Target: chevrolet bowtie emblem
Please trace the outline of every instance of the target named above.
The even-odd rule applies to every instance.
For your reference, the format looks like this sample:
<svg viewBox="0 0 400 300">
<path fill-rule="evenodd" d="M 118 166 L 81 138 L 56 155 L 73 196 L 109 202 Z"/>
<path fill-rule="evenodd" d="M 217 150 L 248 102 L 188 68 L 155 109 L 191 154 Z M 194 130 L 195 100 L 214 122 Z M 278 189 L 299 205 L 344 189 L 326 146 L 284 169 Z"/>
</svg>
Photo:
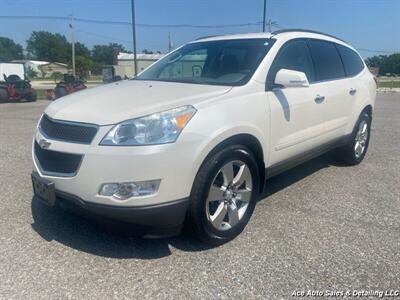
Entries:
<svg viewBox="0 0 400 300">
<path fill-rule="evenodd" d="M 40 139 L 38 143 L 41 148 L 44 149 L 48 149 L 50 146 L 52 144 L 48 141 L 44 139 Z"/>
</svg>

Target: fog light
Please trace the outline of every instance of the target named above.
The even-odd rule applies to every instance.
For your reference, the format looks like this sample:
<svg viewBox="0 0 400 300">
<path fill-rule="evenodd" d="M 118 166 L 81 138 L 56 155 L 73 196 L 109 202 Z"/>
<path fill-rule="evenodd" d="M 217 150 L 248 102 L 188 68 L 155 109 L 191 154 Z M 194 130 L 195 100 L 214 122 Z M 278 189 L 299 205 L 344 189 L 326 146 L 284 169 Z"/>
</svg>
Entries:
<svg viewBox="0 0 400 300">
<path fill-rule="evenodd" d="M 99 195 L 113 197 L 119 200 L 124 200 L 132 197 L 145 196 L 153 194 L 157 192 L 161 180 L 153 180 L 151 181 L 132 182 L 118 183 L 111 183 L 103 184 L 100 189 Z"/>
</svg>

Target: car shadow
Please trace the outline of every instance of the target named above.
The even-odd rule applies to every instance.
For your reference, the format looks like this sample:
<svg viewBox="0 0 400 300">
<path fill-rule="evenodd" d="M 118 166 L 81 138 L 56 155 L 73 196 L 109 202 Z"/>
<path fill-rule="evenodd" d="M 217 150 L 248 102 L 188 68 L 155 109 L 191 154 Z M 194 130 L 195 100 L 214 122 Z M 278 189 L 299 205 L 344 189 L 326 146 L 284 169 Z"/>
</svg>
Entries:
<svg viewBox="0 0 400 300">
<path fill-rule="evenodd" d="M 126 259 L 134 258 L 139 259 L 157 259 L 171 255 L 170 245 L 183 251 L 192 252 L 196 252 L 211 249 L 211 247 L 199 242 L 189 235 L 185 234 L 172 238 L 154 239 L 145 239 L 135 236 L 135 232 L 129 229 L 121 230 L 121 227 L 110 227 L 109 224 L 105 224 L 86 219 L 67 212 L 57 206 L 53 207 L 48 207 L 35 197 L 32 197 L 31 207 L 33 219 L 32 228 L 45 240 L 49 242 L 56 241 L 74 249 L 95 255 L 106 257 Z M 323 155 L 272 178 L 267 181 L 266 190 L 261 196 L 259 201 L 280 191 L 300 180 L 320 170 L 337 164 L 333 161 L 330 155 Z"/>
<path fill-rule="evenodd" d="M 134 258 L 139 259 L 157 259 L 171 255 L 170 245 L 183 251 L 193 252 L 206 250 L 210 248 L 186 234 L 171 238 L 149 239 L 145 239 L 137 236 L 134 230 L 130 228 L 121 228 L 122 224 L 114 223 L 105 223 L 94 220 L 83 218 L 75 214 L 68 212 L 57 206 L 52 207 L 48 207 L 35 197 L 32 197 L 31 208 L 33 220 L 32 227 L 43 239 L 49 242 L 56 241 L 71 248 L 98 256 L 126 259 Z"/>
<path fill-rule="evenodd" d="M 338 161 L 335 157 L 334 149 L 332 151 L 308 161 L 271 178 L 267 180 L 264 192 L 260 195 L 259 200 L 260 201 L 266 198 L 307 177 L 323 169 L 328 168 L 332 166 L 341 167 L 346 167 L 348 166 Z"/>
</svg>

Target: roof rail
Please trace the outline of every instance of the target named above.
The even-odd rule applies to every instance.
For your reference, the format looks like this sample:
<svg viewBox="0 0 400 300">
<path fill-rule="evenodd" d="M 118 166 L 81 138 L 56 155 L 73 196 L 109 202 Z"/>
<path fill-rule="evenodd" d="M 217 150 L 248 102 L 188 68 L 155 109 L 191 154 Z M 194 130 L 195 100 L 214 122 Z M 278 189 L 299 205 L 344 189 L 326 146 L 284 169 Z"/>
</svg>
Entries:
<svg viewBox="0 0 400 300">
<path fill-rule="evenodd" d="M 312 33 L 319 34 L 334 38 L 341 41 L 346 43 L 347 42 L 333 35 L 328 34 L 321 32 L 313 30 L 301 29 L 281 29 L 283 30 L 278 30 L 271 33 L 273 36 L 281 33 L 296 32 L 301 32 Z"/>
<path fill-rule="evenodd" d="M 195 39 L 196 40 L 198 40 L 210 38 L 216 37 L 219 35 L 211 35 L 207 36 L 202 36 Z"/>
</svg>

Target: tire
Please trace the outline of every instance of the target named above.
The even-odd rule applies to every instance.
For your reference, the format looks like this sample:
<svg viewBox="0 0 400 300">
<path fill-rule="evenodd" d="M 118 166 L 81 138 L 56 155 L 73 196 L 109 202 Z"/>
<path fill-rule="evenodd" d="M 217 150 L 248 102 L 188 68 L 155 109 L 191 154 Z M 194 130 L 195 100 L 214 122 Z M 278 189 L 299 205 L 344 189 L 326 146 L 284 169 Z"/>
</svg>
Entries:
<svg viewBox="0 0 400 300">
<path fill-rule="evenodd" d="M 4 88 L 0 88 L 0 101 L 4 101 L 8 100 L 9 96 L 8 98 L 8 93 L 6 89 Z"/>
<path fill-rule="evenodd" d="M 55 90 L 55 97 L 56 99 L 64 96 L 67 95 L 67 92 L 65 88 L 63 87 L 56 87 Z"/>
<path fill-rule="evenodd" d="M 27 96 L 27 100 L 31 102 L 35 102 L 37 99 L 37 94 L 35 90 L 31 91 L 31 93 Z"/>
<path fill-rule="evenodd" d="M 346 145 L 340 148 L 337 156 L 340 161 L 347 165 L 356 165 L 362 162 L 366 154 L 369 145 L 370 137 L 370 132 L 372 119 L 370 115 L 366 112 L 363 111 L 355 125 L 349 140 Z"/>
<path fill-rule="evenodd" d="M 246 147 L 239 145 L 231 145 L 208 157 L 201 167 L 194 181 L 191 193 L 188 212 L 188 221 L 195 236 L 201 241 L 214 246 L 220 245 L 233 239 L 242 232 L 249 220 L 254 210 L 259 192 L 259 174 L 256 160 L 253 155 Z M 237 176 L 241 170 L 242 176 Z"/>
</svg>

